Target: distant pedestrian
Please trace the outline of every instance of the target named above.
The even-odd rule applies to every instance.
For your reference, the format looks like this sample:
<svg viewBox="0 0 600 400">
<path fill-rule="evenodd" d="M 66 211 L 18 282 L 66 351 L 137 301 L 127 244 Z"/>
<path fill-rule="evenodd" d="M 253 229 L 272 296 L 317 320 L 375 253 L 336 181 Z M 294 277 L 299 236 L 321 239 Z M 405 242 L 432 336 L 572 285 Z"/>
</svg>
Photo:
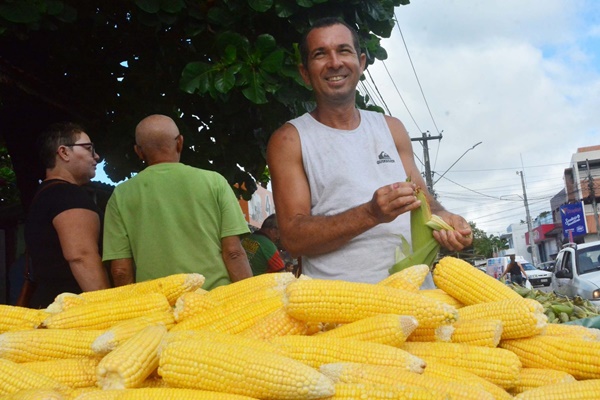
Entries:
<svg viewBox="0 0 600 400">
<path fill-rule="evenodd" d="M 264 220 L 260 229 L 242 239 L 242 245 L 245 249 L 254 275 L 258 275 L 266 273 L 278 272 L 284 270 L 285 264 L 280 254 L 277 244 L 279 241 L 279 229 L 277 223 L 276 214 L 272 214 Z"/>
</svg>

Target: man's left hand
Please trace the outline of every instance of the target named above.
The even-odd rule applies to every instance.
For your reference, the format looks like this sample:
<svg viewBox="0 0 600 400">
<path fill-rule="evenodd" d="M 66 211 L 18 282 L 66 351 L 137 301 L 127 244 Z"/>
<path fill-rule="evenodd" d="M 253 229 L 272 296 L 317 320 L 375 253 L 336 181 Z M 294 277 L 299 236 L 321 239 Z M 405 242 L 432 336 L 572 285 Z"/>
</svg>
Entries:
<svg viewBox="0 0 600 400">
<path fill-rule="evenodd" d="M 442 246 L 451 251 L 459 251 L 471 245 L 473 240 L 473 234 L 470 226 L 464 218 L 456 214 L 445 212 L 438 216 L 441 217 L 451 226 L 456 230 L 452 231 L 442 230 L 433 232 L 433 236 Z"/>
</svg>

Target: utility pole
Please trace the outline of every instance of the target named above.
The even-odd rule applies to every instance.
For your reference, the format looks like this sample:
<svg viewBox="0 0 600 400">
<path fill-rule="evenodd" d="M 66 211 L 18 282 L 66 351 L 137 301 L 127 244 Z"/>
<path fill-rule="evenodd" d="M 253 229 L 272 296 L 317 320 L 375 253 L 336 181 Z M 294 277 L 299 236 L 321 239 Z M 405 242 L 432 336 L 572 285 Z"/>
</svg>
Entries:
<svg viewBox="0 0 600 400">
<path fill-rule="evenodd" d="M 597 234 L 598 239 L 600 240 L 600 227 L 598 211 L 595 192 L 594 181 L 592 177 L 589 164 L 589 160 L 586 158 L 586 163 L 588 174 L 588 182 L 589 194 L 591 198 L 592 202 L 596 228 Z"/>
<path fill-rule="evenodd" d="M 532 224 L 528 203 L 523 174 L 522 170 L 515 172 L 520 175 L 521 179 L 523 194 L 524 204 L 526 212 L 526 218 L 529 236 L 529 238 L 531 245 L 531 249 L 532 259 L 534 266 L 537 266 L 539 260 L 538 255 L 537 246 L 534 242 Z"/>
<path fill-rule="evenodd" d="M 434 196 L 433 183 L 433 178 L 431 170 L 429 154 L 428 143 L 426 143 L 430 140 L 442 140 L 442 135 L 435 136 L 431 136 L 428 131 L 426 132 L 422 132 L 422 138 L 411 138 L 411 141 L 418 141 L 422 142 L 424 155 L 425 173 L 425 178 L 426 184 L 430 193 Z"/>
</svg>

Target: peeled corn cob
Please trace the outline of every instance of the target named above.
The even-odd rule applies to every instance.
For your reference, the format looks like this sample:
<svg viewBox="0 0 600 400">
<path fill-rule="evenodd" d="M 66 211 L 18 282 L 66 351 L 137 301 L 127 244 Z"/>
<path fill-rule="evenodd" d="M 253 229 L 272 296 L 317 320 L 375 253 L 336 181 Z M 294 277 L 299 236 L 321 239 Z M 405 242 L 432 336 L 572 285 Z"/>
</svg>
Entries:
<svg viewBox="0 0 600 400">
<path fill-rule="evenodd" d="M 2 400 L 66 400 L 65 396 L 59 392 L 51 389 L 26 389 L 2 397 Z"/>
<path fill-rule="evenodd" d="M 454 330 L 451 335 L 450 341 L 454 343 L 463 343 L 478 346 L 493 347 L 497 347 L 501 339 L 503 329 L 503 325 L 502 321 L 489 319 L 483 320 L 459 320 L 459 321 L 453 324 Z"/>
<path fill-rule="evenodd" d="M 335 394 L 328 399 L 335 400 L 353 400 L 358 399 L 381 400 L 386 400 L 390 399 L 397 400 L 435 400 L 440 398 L 424 387 L 403 385 L 392 385 L 361 383 L 335 383 Z"/>
<path fill-rule="evenodd" d="M 285 336 L 273 338 L 270 342 L 279 347 L 284 355 L 316 368 L 323 364 L 338 362 L 355 362 L 380 365 L 386 365 L 399 367 L 411 372 L 422 373 L 426 363 L 422 359 L 399 348 L 377 343 L 358 341 L 354 339 L 321 337 L 317 336 Z"/>
<path fill-rule="evenodd" d="M 384 344 L 392 346 L 399 346 L 406 341 L 407 337 L 414 331 L 418 324 L 416 319 L 410 316 L 402 316 L 394 314 L 381 314 L 369 317 L 339 327 L 320 334 L 320 337 L 332 337 L 347 338 Z"/>
<path fill-rule="evenodd" d="M 243 396 L 220 392 L 178 388 L 136 388 L 134 389 L 124 389 L 102 390 L 97 393 L 92 393 L 78 397 L 77 400 L 170 400 L 257 400 L 253 397 Z"/>
<path fill-rule="evenodd" d="M 425 289 L 419 291 L 419 294 L 438 300 L 442 302 L 450 305 L 458 309 L 464 306 L 461 302 L 457 300 L 453 297 L 448 294 L 441 289 Z"/>
<path fill-rule="evenodd" d="M 529 390 L 515 396 L 514 400 L 594 400 L 598 399 L 598 393 L 600 393 L 600 379 L 589 379 L 591 380 L 578 381 L 567 383 L 563 383 L 545 386 Z"/>
<path fill-rule="evenodd" d="M 30 308 L 7 305 L 0 304 L 0 333 L 8 331 L 32 329 L 39 325 L 48 315 L 44 310 L 30 309 Z"/>
<path fill-rule="evenodd" d="M 91 344 L 101 332 L 97 331 L 90 331 L 58 329 L 31 329 L 33 330 L 6 332 L 0 335 L 0 357 L 9 360 L 20 363 L 35 361 L 43 361 L 56 359 L 82 357 L 92 357 L 96 355 L 91 348 Z"/>
<path fill-rule="evenodd" d="M 520 370 L 522 366 L 518 357 L 509 351 L 499 348 L 495 348 L 476 346 L 458 343 L 454 343 L 434 342 L 430 343 L 414 342 L 406 342 L 401 348 L 429 363 L 430 361 L 441 363 L 466 370 L 492 382 L 506 389 L 513 387 L 517 384 Z"/>
<path fill-rule="evenodd" d="M 576 325 L 564 324 L 548 323 L 546 327 L 542 333 L 543 335 L 554 336 L 569 337 L 571 336 L 593 341 L 600 341 L 600 329 Z"/>
<path fill-rule="evenodd" d="M 57 391 L 63 394 L 69 394 L 69 388 L 61 383 L 53 379 L 39 373 L 33 371 L 24 366 L 4 358 L 0 358 L 0 395 L 8 395 L 22 390 L 37 389 L 47 389 Z"/>
<path fill-rule="evenodd" d="M 387 313 L 402 315 L 411 315 L 417 319 L 419 326 L 430 327 L 454 322 L 457 317 L 457 311 L 453 307 L 435 300 L 405 290 L 387 287 L 382 285 L 329 280 L 312 279 L 308 280 L 298 280 L 288 285 L 284 301 L 286 311 L 295 318 L 311 322 L 347 323 L 378 314 Z"/>
<path fill-rule="evenodd" d="M 82 388 L 96 385 L 96 368 L 100 360 L 98 357 L 81 357 L 83 358 L 62 359 L 43 361 L 31 362 L 23 363 L 22 365 L 33 371 L 49 377 L 71 388 Z"/>
<path fill-rule="evenodd" d="M 474 267 L 465 261 L 454 257 L 447 256 L 440 260 L 433 272 L 433 277 L 435 285 L 465 305 L 470 305 L 490 302 L 507 299 L 522 298 L 519 294 L 511 289 L 506 285 Z"/>
<path fill-rule="evenodd" d="M 282 308 L 274 311 L 258 320 L 252 325 L 240 333 L 241 336 L 264 340 L 272 338 L 272 337 L 290 335 L 304 335 L 308 333 L 310 328 L 310 324 L 292 317 Z"/>
<path fill-rule="evenodd" d="M 204 293 L 195 291 L 185 293 L 176 300 L 174 311 L 174 316 L 176 321 L 178 322 L 190 317 L 221 305 L 221 303 L 211 298 Z"/>
<path fill-rule="evenodd" d="M 418 264 L 406 268 L 392 274 L 378 283 L 379 284 L 414 292 L 418 291 L 424 281 L 426 276 L 429 272 L 429 266 L 425 264 Z"/>
<path fill-rule="evenodd" d="M 138 295 L 125 298 L 119 298 L 113 301 L 107 301 L 89 302 L 52 315 L 45 319 L 42 325 L 44 327 L 54 329 L 60 328 L 67 329 L 106 329 L 119 322 L 124 320 L 141 316 L 151 312 L 160 311 L 170 311 L 171 307 L 165 296 L 159 293 L 151 293 L 143 295 Z"/>
<path fill-rule="evenodd" d="M 517 299 L 509 299 L 486 303 L 477 304 L 463 307 L 458 310 L 460 321 L 465 321 L 485 319 L 492 319 L 502 321 L 502 339 L 511 339 L 528 337 L 540 334 L 547 325 L 547 317 L 544 313 L 543 306 L 535 300 L 523 298 Z"/>
<path fill-rule="evenodd" d="M 276 354 L 258 352 L 250 348 L 200 340 L 190 340 L 170 343 L 163 350 L 160 357 L 159 375 L 171 386 L 223 392 L 253 397 L 286 400 L 318 399 L 334 395 L 334 384 L 326 377 L 314 369 L 292 359 Z"/>
<path fill-rule="evenodd" d="M 167 331 L 165 325 L 154 325 L 145 328 L 127 340 L 119 347 L 102 358 L 97 368 L 97 385 L 103 389 L 120 389 L 137 387 L 157 368 L 159 363 L 158 350 L 162 338 Z"/>
<path fill-rule="evenodd" d="M 168 332 L 163 338 L 163 340 L 159 349 L 159 356 L 162 351 L 162 349 L 172 343 L 180 341 L 197 340 L 207 341 L 217 343 L 234 346 L 241 346 L 250 348 L 258 352 L 275 353 L 281 353 L 280 349 L 276 346 L 268 342 L 253 338 L 245 337 L 242 335 L 236 335 L 224 333 L 220 333 L 204 330 L 191 330 L 187 331 L 182 331 Z"/>
<path fill-rule="evenodd" d="M 274 289 L 282 292 L 288 284 L 296 280 L 295 276 L 290 272 L 280 272 L 282 273 L 264 274 L 255 276 L 227 285 L 220 286 L 211 290 L 207 294 L 208 298 L 222 304 L 230 303 L 235 304 L 239 304 L 242 299 L 245 304 L 246 300 L 252 302 L 255 294 L 264 291 L 270 291 L 267 289 Z"/>
<path fill-rule="evenodd" d="M 520 374 L 518 384 L 509 391 L 514 395 L 539 387 L 554 384 L 560 384 L 574 382 L 575 378 L 571 375 L 565 372 L 550 369 L 522 368 Z"/>
</svg>

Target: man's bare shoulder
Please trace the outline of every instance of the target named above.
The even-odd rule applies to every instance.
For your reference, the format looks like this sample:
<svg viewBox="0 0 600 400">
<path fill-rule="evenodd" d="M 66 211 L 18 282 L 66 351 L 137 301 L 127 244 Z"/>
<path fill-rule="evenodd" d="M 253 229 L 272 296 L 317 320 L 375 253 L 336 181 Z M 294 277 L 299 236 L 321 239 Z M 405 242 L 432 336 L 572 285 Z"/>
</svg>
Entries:
<svg viewBox="0 0 600 400">
<path fill-rule="evenodd" d="M 297 130 L 295 126 L 289 123 L 285 123 L 279 128 L 271 135 L 270 142 L 274 141 L 279 142 L 285 142 L 290 141 L 295 142 L 299 140 L 299 135 Z"/>
</svg>

